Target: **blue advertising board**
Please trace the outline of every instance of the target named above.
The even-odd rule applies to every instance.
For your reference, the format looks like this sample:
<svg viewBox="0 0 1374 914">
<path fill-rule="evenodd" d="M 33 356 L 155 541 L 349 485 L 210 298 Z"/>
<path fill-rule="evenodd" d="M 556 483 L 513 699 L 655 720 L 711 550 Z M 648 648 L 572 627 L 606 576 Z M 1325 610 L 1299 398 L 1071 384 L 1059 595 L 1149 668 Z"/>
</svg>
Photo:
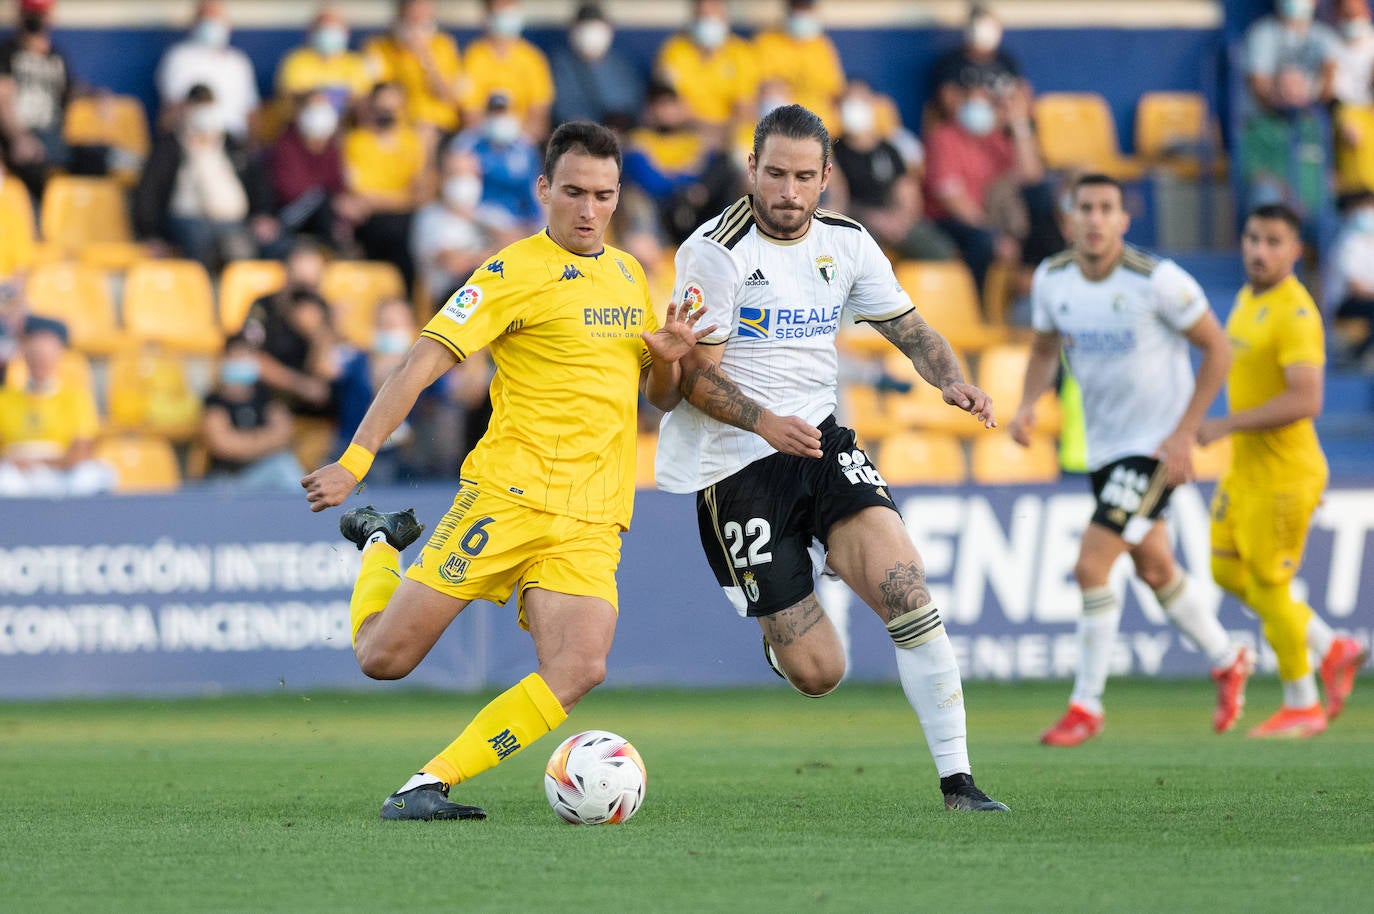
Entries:
<svg viewBox="0 0 1374 914">
<path fill-rule="evenodd" d="M 430 655 L 404 683 L 373 684 L 358 671 L 349 644 L 348 601 L 359 553 L 337 534 L 338 511 L 312 515 L 298 496 L 185 492 L 167 496 L 0 504 L 7 522 L 0 531 L 0 699 L 117 695 L 184 695 L 283 689 L 432 687 L 465 691 L 510 684 L 534 667 L 534 653 L 511 608 L 476 602 L 461 614 Z M 1074 623 L 1080 603 L 1071 572 L 1092 503 L 1081 480 L 1042 487 L 899 489 L 893 492 L 925 561 L 931 593 L 945 617 L 966 679 L 1068 678 L 1074 665 Z M 756 624 L 739 618 L 714 583 L 699 546 L 692 498 L 641 491 L 632 530 L 624 536 L 620 578 L 621 616 L 609 666 L 609 686 L 724 686 L 778 682 L 763 663 Z M 1374 621 L 1374 487 L 1335 484 L 1316 517 L 1297 591 L 1337 627 L 1370 644 Z M 1182 641 L 1124 559 L 1113 579 L 1126 605 L 1113 672 L 1149 676 L 1202 676 L 1206 661 Z M 1258 645 L 1258 622 L 1208 579 L 1207 489 L 1189 486 L 1174 495 L 1172 524 L 1182 564 L 1203 586 L 1228 630 Z M 843 584 L 822 579 L 820 597 L 847 641 L 852 679 L 895 680 L 892 646 L 879 622 Z M 360 499 L 387 507 L 413 506 L 432 525 L 452 500 L 451 487 L 369 489 Z M 1261 646 L 1261 670 L 1273 670 L 1273 657 Z"/>
</svg>

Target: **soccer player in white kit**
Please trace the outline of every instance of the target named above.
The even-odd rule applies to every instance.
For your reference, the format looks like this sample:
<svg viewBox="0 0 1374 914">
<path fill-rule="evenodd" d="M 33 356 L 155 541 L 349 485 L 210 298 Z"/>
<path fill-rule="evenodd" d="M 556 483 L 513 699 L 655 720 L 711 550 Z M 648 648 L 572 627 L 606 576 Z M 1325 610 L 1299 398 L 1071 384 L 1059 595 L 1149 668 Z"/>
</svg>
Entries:
<svg viewBox="0 0 1374 914">
<path fill-rule="evenodd" d="M 1206 412 L 1224 382 L 1232 358 L 1227 337 L 1196 280 L 1170 260 L 1158 260 L 1123 242 L 1129 224 L 1120 183 L 1108 176 L 1092 174 L 1075 181 L 1070 218 L 1072 248 L 1041 263 L 1031 285 L 1034 338 L 1020 405 L 1008 429 L 1017 443 L 1028 445 L 1034 424 L 1034 403 L 1054 384 L 1062 350 L 1082 392 L 1089 469 L 1097 506 L 1083 537 L 1075 572 L 1084 603 L 1078 626 L 1079 661 L 1068 711 L 1040 737 L 1046 745 L 1075 746 L 1098 734 L 1104 722 L 1102 699 L 1122 610 L 1108 582 L 1112 566 L 1123 553 L 1130 553 L 1137 575 L 1152 589 L 1170 621 L 1209 658 L 1218 691 L 1213 723 L 1217 733 L 1229 731 L 1242 712 L 1245 685 L 1254 665 L 1253 651 L 1232 642 L 1185 573 L 1176 565 L 1163 516 L 1172 490 L 1192 477 L 1191 449 Z M 1195 383 L 1189 356 L 1189 344 L 1200 348 L 1202 357 Z"/>
<path fill-rule="evenodd" d="M 698 343 L 698 357 L 682 363 L 684 401 L 664 416 L 656 459 L 657 483 L 668 492 L 696 493 L 701 541 L 714 574 L 738 612 L 758 619 L 771 665 L 801 693 L 817 698 L 838 686 L 846 661 L 839 636 L 815 596 L 812 546 L 818 541 L 829 566 L 883 619 L 896 646 L 898 674 L 933 755 L 947 809 L 1006 811 L 974 785 L 969 762 L 961 678 L 948 636 L 925 582 L 923 565 L 881 476 L 848 430 L 836 423 L 838 361 L 834 339 L 845 311 L 872 324 L 910 358 L 924 379 L 942 391 L 946 401 L 992 428 L 996 425 L 989 396 L 964 380 L 948 343 L 919 316 L 877 244 L 860 223 L 817 208 L 831 171 L 829 135 L 817 115 L 800 106 L 788 105 L 767 114 L 757 125 L 747 171 L 753 192 L 698 229 L 677 251 L 674 302 L 707 308 L 718 329 Z"/>
</svg>

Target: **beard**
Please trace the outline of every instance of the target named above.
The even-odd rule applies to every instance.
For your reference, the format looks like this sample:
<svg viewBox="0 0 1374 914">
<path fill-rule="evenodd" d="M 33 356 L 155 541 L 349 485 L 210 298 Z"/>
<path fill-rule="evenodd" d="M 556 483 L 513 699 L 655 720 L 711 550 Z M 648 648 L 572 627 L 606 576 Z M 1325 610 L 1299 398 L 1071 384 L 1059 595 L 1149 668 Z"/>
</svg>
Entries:
<svg viewBox="0 0 1374 914">
<path fill-rule="evenodd" d="M 754 214 L 756 219 L 765 232 L 776 237 L 784 237 L 795 234 L 806 225 L 814 214 L 816 207 L 792 209 L 764 208 L 756 203 Z"/>
</svg>

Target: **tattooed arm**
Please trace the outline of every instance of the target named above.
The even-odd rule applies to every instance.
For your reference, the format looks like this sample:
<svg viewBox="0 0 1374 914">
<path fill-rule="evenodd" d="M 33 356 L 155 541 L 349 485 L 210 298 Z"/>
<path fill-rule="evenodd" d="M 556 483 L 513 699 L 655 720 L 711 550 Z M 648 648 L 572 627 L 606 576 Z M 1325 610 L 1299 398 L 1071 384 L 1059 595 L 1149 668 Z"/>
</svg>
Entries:
<svg viewBox="0 0 1374 914">
<path fill-rule="evenodd" d="M 724 373 L 719 364 L 727 344 L 698 344 L 681 359 L 683 397 L 695 407 L 714 419 L 757 434 L 779 452 L 821 458 L 820 431 L 796 416 L 778 416 L 748 396 Z"/>
<path fill-rule="evenodd" d="M 968 412 L 984 423 L 987 428 L 997 427 L 991 398 L 979 388 L 966 382 L 958 362 L 948 342 L 913 309 L 898 317 L 887 321 L 873 322 L 873 326 L 909 358 L 920 375 L 932 386 L 940 390 L 946 403 Z"/>
</svg>

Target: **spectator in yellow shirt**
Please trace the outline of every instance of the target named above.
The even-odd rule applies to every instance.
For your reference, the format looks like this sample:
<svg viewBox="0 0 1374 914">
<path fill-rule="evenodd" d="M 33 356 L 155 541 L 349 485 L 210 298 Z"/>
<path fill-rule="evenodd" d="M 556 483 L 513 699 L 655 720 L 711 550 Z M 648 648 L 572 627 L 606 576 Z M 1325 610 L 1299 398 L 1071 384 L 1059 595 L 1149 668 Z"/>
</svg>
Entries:
<svg viewBox="0 0 1374 914">
<path fill-rule="evenodd" d="M 342 114 L 354 104 L 364 100 L 374 81 L 371 67 L 363 54 L 349 50 L 349 31 L 347 23 L 339 9 L 332 4 L 325 4 L 320 9 L 312 23 L 308 36 L 308 43 L 289 52 L 281 62 L 276 75 L 276 90 L 280 100 L 294 100 L 306 92 L 321 91 L 327 95 L 335 110 Z"/>
<path fill-rule="evenodd" d="M 456 41 L 437 28 L 434 0 L 398 0 L 396 21 L 391 31 L 371 38 L 363 47 L 378 80 L 398 83 L 404 93 L 408 118 L 415 127 L 430 134 L 454 132 L 459 126 L 459 106 L 464 90 L 462 61 Z M 430 136 L 431 146 L 438 136 Z"/>
<path fill-rule="evenodd" d="M 817 8 L 817 0 L 788 0 L 784 28 L 763 31 L 754 39 L 754 48 L 760 82 L 772 79 L 779 80 L 786 86 L 792 102 L 802 105 L 820 116 L 832 135 L 837 135 L 840 127 L 835 99 L 844 91 L 846 81 L 839 56 L 832 41 L 824 32 Z"/>
<path fill-rule="evenodd" d="M 30 315 L 24 322 L 21 346 L 29 377 L 23 388 L 0 388 L 0 497 L 59 497 L 88 495 L 111 490 L 116 482 L 112 468 L 93 459 L 93 444 L 99 427 L 94 392 L 67 384 L 59 374 L 68 339 L 66 326 L 61 321 Z"/>
<path fill-rule="evenodd" d="M 486 33 L 468 47 L 466 58 L 467 91 L 464 98 L 463 109 L 466 123 L 475 124 L 481 120 L 488 100 L 494 93 L 502 94 L 508 99 L 511 111 L 520 119 L 526 137 L 539 144 L 548 136 L 550 111 L 554 98 L 554 86 L 548 61 L 542 51 L 521 36 L 525 21 L 519 0 L 484 0 L 486 15 Z"/>
<path fill-rule="evenodd" d="M 753 106 L 758 90 L 758 75 L 754 52 L 748 41 L 731 33 L 725 0 L 693 0 L 693 22 L 688 31 L 671 36 L 660 49 L 655 66 L 657 78 L 676 89 L 696 119 L 706 126 L 727 129 L 732 123 L 752 118 Z"/>
<path fill-rule="evenodd" d="M 26 272 L 33 262 L 34 256 L 35 229 L 33 223 L 33 215 L 26 188 L 19 178 L 7 175 L 4 163 L 0 160 L 0 240 L 0 281 Z"/>
<path fill-rule="evenodd" d="M 370 93 L 366 120 L 363 125 L 349 132 L 344 140 L 343 155 L 346 188 L 359 204 L 364 220 L 355 228 L 355 237 L 369 259 L 390 261 L 398 266 L 409 284 L 414 273 L 408 246 L 411 217 L 416 208 L 433 195 L 434 183 L 425 142 L 418 130 L 401 118 L 404 101 L 400 88 L 391 83 L 380 83 Z"/>
</svg>

